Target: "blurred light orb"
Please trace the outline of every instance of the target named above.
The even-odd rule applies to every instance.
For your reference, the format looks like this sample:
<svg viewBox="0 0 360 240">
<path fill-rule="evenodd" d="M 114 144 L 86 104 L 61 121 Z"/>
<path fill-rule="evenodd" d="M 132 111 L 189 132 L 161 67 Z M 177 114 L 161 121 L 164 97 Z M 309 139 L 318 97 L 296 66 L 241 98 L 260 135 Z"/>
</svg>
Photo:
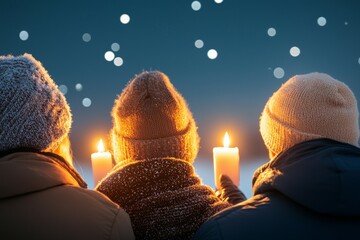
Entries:
<svg viewBox="0 0 360 240">
<path fill-rule="evenodd" d="M 195 11 L 199 11 L 201 8 L 201 3 L 198 1 L 193 1 L 191 5 L 192 9 Z"/>
<path fill-rule="evenodd" d="M 59 88 L 60 92 L 64 95 L 66 95 L 66 94 L 68 91 L 68 89 L 66 85 L 60 85 Z"/>
<path fill-rule="evenodd" d="M 121 46 L 117 43 L 112 43 L 111 46 L 112 51 L 116 52 L 119 51 L 120 47 Z"/>
<path fill-rule="evenodd" d="M 123 24 L 128 24 L 130 21 L 130 16 L 127 14 L 122 14 L 120 17 L 120 22 Z"/>
<path fill-rule="evenodd" d="M 199 39 L 195 41 L 195 47 L 198 48 L 202 48 L 204 46 L 204 42 L 201 40 Z"/>
<path fill-rule="evenodd" d="M 19 37 L 22 41 L 26 41 L 29 37 L 29 35 L 27 31 L 24 30 L 19 33 Z"/>
<path fill-rule="evenodd" d="M 278 79 L 279 79 L 283 78 L 285 74 L 284 69 L 280 67 L 276 67 L 273 72 L 274 76 Z"/>
<path fill-rule="evenodd" d="M 89 98 L 84 98 L 82 101 L 83 106 L 86 107 L 90 107 L 92 102 L 91 103 L 91 99 Z"/>
<path fill-rule="evenodd" d="M 325 17 L 319 17 L 317 20 L 318 25 L 321 26 L 325 26 L 327 21 Z"/>
<path fill-rule="evenodd" d="M 292 47 L 291 47 L 290 51 L 290 55 L 294 57 L 295 57 L 299 56 L 301 51 L 300 50 L 298 47 L 294 46 Z"/>
<path fill-rule="evenodd" d="M 123 59 L 120 57 L 116 57 L 114 60 L 114 65 L 119 67 L 120 66 L 124 65 L 123 64 Z"/>
<path fill-rule="evenodd" d="M 267 32 L 268 36 L 273 37 L 276 35 L 276 29 L 272 27 L 268 29 Z"/>
<path fill-rule="evenodd" d="M 220 4 L 221 2 L 222 4 L 223 0 L 214 0 L 216 4 L 217 3 Z"/>
<path fill-rule="evenodd" d="M 111 51 L 107 51 L 104 56 L 106 60 L 110 62 L 111 60 L 112 62 L 115 57 L 115 54 Z"/>
<path fill-rule="evenodd" d="M 77 83 L 75 86 L 76 91 L 82 91 L 83 87 L 81 83 Z"/>
<path fill-rule="evenodd" d="M 208 58 L 211 59 L 216 59 L 218 55 L 217 51 L 214 49 L 210 49 L 207 53 Z"/>
<path fill-rule="evenodd" d="M 91 40 L 91 35 L 88 33 L 84 33 L 82 37 L 83 41 L 86 42 L 90 42 Z"/>
<path fill-rule="evenodd" d="M 360 58 L 359 56 L 358 62 L 360 65 Z"/>
</svg>

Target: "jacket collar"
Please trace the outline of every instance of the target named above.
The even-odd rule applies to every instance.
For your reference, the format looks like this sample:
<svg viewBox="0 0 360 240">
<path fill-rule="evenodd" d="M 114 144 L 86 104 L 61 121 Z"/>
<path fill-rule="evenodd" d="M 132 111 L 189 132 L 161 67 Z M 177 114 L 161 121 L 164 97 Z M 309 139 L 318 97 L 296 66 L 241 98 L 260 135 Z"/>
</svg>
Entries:
<svg viewBox="0 0 360 240">
<path fill-rule="evenodd" d="M 298 144 L 284 152 L 272 161 L 262 166 L 254 173 L 253 182 L 253 190 L 254 194 L 260 194 L 272 191 L 278 191 L 295 202 L 317 212 L 333 215 L 360 216 L 360 206 L 357 201 L 360 197 L 360 155 L 360 149 L 352 145 L 328 139 L 317 139 Z"/>
</svg>

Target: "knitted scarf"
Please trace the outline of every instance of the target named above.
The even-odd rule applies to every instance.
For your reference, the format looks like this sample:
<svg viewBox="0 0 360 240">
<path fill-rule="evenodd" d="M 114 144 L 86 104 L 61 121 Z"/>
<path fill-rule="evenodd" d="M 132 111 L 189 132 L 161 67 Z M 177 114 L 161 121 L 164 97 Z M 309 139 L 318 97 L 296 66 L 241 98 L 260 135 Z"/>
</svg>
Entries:
<svg viewBox="0 0 360 240">
<path fill-rule="evenodd" d="M 214 192 L 211 188 L 201 184 L 201 179 L 195 175 L 193 166 L 185 161 L 172 158 L 154 159 L 138 161 L 124 166 L 115 167 L 112 173 L 97 186 L 97 190 L 105 194 L 113 201 L 119 204 L 130 216 L 134 232 L 137 239 L 190 239 L 195 232 L 209 217 L 223 209 L 231 206 L 229 203 L 223 202 L 215 196 Z"/>
</svg>

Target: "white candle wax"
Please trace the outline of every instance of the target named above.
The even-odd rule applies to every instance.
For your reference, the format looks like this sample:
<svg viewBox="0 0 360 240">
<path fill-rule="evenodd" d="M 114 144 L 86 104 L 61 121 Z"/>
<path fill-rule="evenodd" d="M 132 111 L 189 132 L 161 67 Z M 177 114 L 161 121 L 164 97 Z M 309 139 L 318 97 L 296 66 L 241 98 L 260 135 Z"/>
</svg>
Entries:
<svg viewBox="0 0 360 240">
<path fill-rule="evenodd" d="M 94 153 L 91 154 L 92 165 L 94 180 L 94 187 L 98 184 L 100 180 L 106 176 L 108 172 L 110 172 L 112 168 L 112 158 L 110 153 L 108 152 L 104 152 L 104 148 L 101 139 L 98 146 L 98 152 Z"/>
<path fill-rule="evenodd" d="M 233 183 L 237 186 L 239 186 L 240 174 L 240 164 L 239 151 L 237 147 L 231 148 L 227 146 L 229 142 L 227 132 L 224 139 L 224 147 L 217 147 L 213 148 L 214 173 L 216 189 L 220 189 L 220 182 L 219 178 L 221 174 L 229 176 Z"/>
</svg>

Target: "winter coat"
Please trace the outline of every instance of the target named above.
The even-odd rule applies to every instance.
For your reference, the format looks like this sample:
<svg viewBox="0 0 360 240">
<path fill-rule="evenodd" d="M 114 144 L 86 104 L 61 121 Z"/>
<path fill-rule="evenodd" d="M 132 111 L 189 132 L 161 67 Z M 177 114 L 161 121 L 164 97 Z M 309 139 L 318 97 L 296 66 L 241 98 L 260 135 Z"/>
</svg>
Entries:
<svg viewBox="0 0 360 240">
<path fill-rule="evenodd" d="M 359 238 L 360 220 L 360 149 L 351 145 L 327 139 L 319 139 L 298 144 L 280 155 L 275 159 L 261 167 L 255 172 L 253 180 L 253 190 L 254 196 L 248 200 L 230 208 L 213 217 L 202 226 L 193 239 L 278 239 L 350 239 Z"/>
<path fill-rule="evenodd" d="M 187 162 L 178 159 L 170 158 L 158 158 L 140 161 L 136 161 L 130 164 L 115 167 L 112 173 L 98 185 L 97 190 L 105 194 L 112 200 L 120 205 L 129 213 L 136 238 L 139 239 L 190 239 L 201 224 L 207 220 L 210 216 L 231 205 L 222 201 L 216 197 L 214 191 L 209 187 L 202 185 L 199 177 L 195 175 L 193 166 Z"/>
<path fill-rule="evenodd" d="M 60 157 L 54 154 L 30 152 L 16 152 L 14 153 L 1 153 L 0 160 L 0 239 L 38 239 L 85 239 L 89 240 L 112 239 L 135 239 L 128 214 L 102 194 L 97 192 L 86 189 L 86 185 L 76 170 Z"/>
</svg>

